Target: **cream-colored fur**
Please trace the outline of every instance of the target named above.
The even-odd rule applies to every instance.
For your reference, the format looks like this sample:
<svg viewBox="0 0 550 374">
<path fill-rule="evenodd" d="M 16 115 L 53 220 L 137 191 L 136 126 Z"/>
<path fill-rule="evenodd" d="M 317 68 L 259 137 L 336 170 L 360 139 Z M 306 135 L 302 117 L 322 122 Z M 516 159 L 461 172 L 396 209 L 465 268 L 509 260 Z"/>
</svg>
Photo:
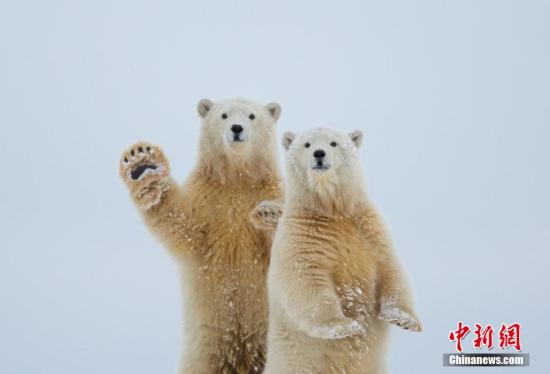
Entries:
<svg viewBox="0 0 550 374">
<path fill-rule="evenodd" d="M 283 140 L 287 153 L 286 199 L 275 235 L 268 278 L 270 317 L 266 374 L 307 373 L 384 373 L 388 322 L 420 332 L 421 326 L 414 313 L 406 281 L 394 255 L 389 237 L 377 212 L 366 196 L 356 149 L 361 144 L 362 134 L 357 131 L 347 135 L 324 129 L 317 129 L 299 136 L 287 132 Z M 281 209 L 278 205 L 265 202 L 254 210 L 253 218 L 257 226 L 273 227 Z M 326 152 L 322 162 L 313 156 L 316 149 Z M 271 214 L 270 220 L 262 219 Z"/>
<path fill-rule="evenodd" d="M 122 155 L 120 173 L 147 225 L 168 248 L 181 266 L 181 276 L 185 301 L 184 348 L 181 364 L 181 373 L 246 373 L 261 372 L 265 364 L 267 317 L 266 277 L 270 254 L 271 238 L 263 231 L 254 228 L 250 221 L 250 212 L 261 200 L 281 198 L 280 174 L 277 167 L 275 125 L 281 111 L 278 104 L 261 105 L 247 100 L 233 100 L 215 103 L 203 99 L 198 106 L 202 124 L 198 165 L 181 188 L 171 177 L 168 163 L 161 149 L 148 143 L 136 143 Z M 231 129 L 233 124 L 239 124 L 243 129 L 237 137 Z"/>
</svg>

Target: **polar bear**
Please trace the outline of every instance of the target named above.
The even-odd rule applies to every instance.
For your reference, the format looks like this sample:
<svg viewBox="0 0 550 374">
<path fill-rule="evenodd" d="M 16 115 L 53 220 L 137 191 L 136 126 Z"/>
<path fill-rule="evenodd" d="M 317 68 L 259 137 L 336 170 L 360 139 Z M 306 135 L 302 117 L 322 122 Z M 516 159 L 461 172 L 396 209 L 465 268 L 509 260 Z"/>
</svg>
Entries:
<svg viewBox="0 0 550 374">
<path fill-rule="evenodd" d="M 357 153 L 362 140 L 361 131 L 344 134 L 327 129 L 316 129 L 298 136 L 285 132 L 283 143 L 286 150 L 286 168 L 285 199 L 281 217 L 277 204 L 263 203 L 256 209 L 256 214 L 263 212 L 266 226 L 278 221 L 268 276 L 268 289 L 270 309 L 268 340 L 268 358 L 265 374 L 299 373 L 384 373 L 386 341 L 388 322 L 417 332 L 422 328 L 414 312 L 408 286 L 393 251 L 389 237 L 378 214 L 366 194 Z"/>
<path fill-rule="evenodd" d="M 214 102 L 204 99 L 199 102 L 198 109 L 202 124 L 199 146 L 198 163 L 183 186 L 179 186 L 171 176 L 168 161 L 159 147 L 143 142 L 135 144 L 123 153 L 120 163 L 120 174 L 147 225 L 166 246 L 181 266 L 182 286 L 185 300 L 184 349 L 181 361 L 181 373 L 246 373 L 261 372 L 265 364 L 267 324 L 267 302 L 266 277 L 270 254 L 271 238 L 264 231 L 255 229 L 248 218 L 254 206 L 264 199 L 279 199 L 281 195 L 281 183 L 277 160 L 277 145 L 275 126 L 282 110 L 276 102 L 265 105 L 242 99 Z"/>
</svg>

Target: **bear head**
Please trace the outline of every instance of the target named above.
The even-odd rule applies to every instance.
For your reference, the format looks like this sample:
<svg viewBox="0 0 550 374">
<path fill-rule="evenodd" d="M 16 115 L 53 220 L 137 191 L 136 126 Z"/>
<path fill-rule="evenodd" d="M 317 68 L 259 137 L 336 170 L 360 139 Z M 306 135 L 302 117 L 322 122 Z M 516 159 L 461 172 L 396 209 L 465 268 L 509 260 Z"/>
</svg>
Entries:
<svg viewBox="0 0 550 374">
<path fill-rule="evenodd" d="M 198 104 L 197 109 L 202 121 L 200 156 L 202 164 L 217 178 L 224 180 L 234 177 L 263 178 L 268 174 L 277 174 L 276 137 L 275 125 L 281 113 L 281 106 L 275 102 L 264 105 L 247 99 L 234 99 L 215 102 L 204 98 Z"/>
<path fill-rule="evenodd" d="M 363 137 L 362 131 L 357 130 L 347 134 L 329 129 L 319 128 L 297 135 L 287 131 L 283 137 L 283 145 L 286 150 L 287 182 L 288 186 L 286 190 L 290 196 L 294 196 L 297 203 L 324 208 L 331 210 L 350 209 L 350 205 L 362 201 L 364 197 L 360 163 L 358 157 L 358 149 L 361 145 Z"/>
</svg>

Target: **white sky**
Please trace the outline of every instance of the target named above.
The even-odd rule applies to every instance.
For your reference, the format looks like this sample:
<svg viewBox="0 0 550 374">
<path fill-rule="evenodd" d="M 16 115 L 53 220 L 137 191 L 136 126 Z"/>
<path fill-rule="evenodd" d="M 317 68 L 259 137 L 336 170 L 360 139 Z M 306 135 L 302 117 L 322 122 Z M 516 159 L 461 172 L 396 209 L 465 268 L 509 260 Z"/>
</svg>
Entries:
<svg viewBox="0 0 550 374">
<path fill-rule="evenodd" d="M 390 224 L 398 251 L 411 277 L 417 297 L 417 309 L 427 330 L 419 336 L 393 328 L 389 362 L 395 373 L 441 373 L 442 353 L 454 351 L 446 336 L 459 320 L 472 323 L 521 322 L 524 352 L 531 354 L 531 370 L 513 369 L 514 373 L 550 371 L 547 355 L 550 270 L 549 128 L 550 122 L 550 3 L 542 1 L 355 1 L 224 1 L 146 1 L 0 1 L 0 150 L 5 159 L 0 170 L 0 358 L 2 374 L 38 373 L 167 373 L 176 371 L 180 348 L 181 304 L 176 266 L 142 224 L 116 172 L 121 149 L 141 138 L 164 146 L 177 179 L 182 180 L 194 166 L 199 128 L 195 104 L 203 97 L 218 99 L 242 96 L 283 105 L 279 136 L 286 130 L 299 131 L 322 125 L 343 130 L 362 129 L 366 135 L 362 152 L 369 191 Z"/>
</svg>

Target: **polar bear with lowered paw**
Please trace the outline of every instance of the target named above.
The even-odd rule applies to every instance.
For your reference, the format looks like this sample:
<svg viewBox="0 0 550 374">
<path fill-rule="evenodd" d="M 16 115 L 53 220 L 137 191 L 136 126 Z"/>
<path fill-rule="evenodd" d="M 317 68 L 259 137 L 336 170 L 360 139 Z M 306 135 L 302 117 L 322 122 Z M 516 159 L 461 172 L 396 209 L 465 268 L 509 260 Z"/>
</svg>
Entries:
<svg viewBox="0 0 550 374">
<path fill-rule="evenodd" d="M 282 141 L 287 151 L 286 160 L 287 173 L 285 202 L 282 208 L 275 203 L 264 202 L 255 209 L 252 218 L 256 225 L 276 228 L 268 279 L 270 314 L 266 374 L 302 373 L 384 373 L 388 322 L 416 331 L 421 331 L 421 325 L 414 312 L 408 286 L 393 251 L 390 240 L 380 217 L 366 195 L 357 150 L 362 140 L 362 132 L 343 134 L 327 129 L 317 129 L 298 136 L 286 132 Z"/>
<path fill-rule="evenodd" d="M 280 105 L 273 103 L 265 105 L 247 100 L 238 99 L 216 102 L 201 100 L 197 108 L 202 120 L 198 164 L 182 187 L 170 175 L 169 164 L 160 147 L 142 142 L 135 144 L 123 153 L 120 163 L 120 174 L 147 225 L 166 246 L 181 267 L 181 274 L 185 303 L 185 350 L 182 356 L 181 373 L 203 374 L 220 373 L 248 373 L 261 372 L 265 364 L 267 324 L 267 304 L 266 275 L 270 256 L 271 236 L 255 228 L 250 221 L 250 211 L 261 201 L 267 199 L 280 199 L 282 191 L 277 161 L 277 146 L 275 126 L 281 112 Z"/>
</svg>

